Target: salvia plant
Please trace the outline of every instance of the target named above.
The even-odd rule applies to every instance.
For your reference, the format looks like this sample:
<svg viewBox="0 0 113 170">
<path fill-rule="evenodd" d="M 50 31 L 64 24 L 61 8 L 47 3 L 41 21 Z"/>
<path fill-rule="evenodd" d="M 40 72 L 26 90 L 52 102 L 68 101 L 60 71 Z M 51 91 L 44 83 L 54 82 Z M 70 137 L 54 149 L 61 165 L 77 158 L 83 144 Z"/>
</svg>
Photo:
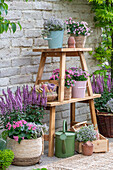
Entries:
<svg viewBox="0 0 113 170">
<path fill-rule="evenodd" d="M 43 133 L 47 132 L 48 130 L 48 128 L 45 123 L 45 125 L 37 125 L 34 123 L 30 123 L 25 121 L 25 120 L 21 120 L 16 122 L 14 120 L 13 123 L 8 122 L 6 126 L 6 128 L 8 132 L 8 137 L 13 139 L 19 143 L 22 141 L 20 140 L 29 139 L 35 139 L 41 137 Z"/>
<path fill-rule="evenodd" d="M 97 133 L 94 129 L 94 126 L 93 125 L 89 125 L 89 126 L 86 125 L 82 127 L 77 131 L 75 133 L 75 138 L 78 142 L 82 142 L 93 141 L 97 139 Z"/>
<path fill-rule="evenodd" d="M 95 102 L 95 108 L 101 112 L 106 112 L 108 111 L 107 106 L 107 104 L 106 106 L 107 102 L 111 100 L 112 98 L 113 100 L 113 89 L 112 91 L 113 85 L 113 81 L 111 81 L 111 78 L 110 73 L 106 78 L 102 75 L 103 76 L 97 75 L 93 75 L 92 85 L 93 93 L 100 93 L 101 95 L 101 97 L 94 100 Z"/>
<path fill-rule="evenodd" d="M 109 91 L 107 92 L 111 92 L 113 85 L 113 79 L 111 82 L 111 75 L 109 74 L 106 78 L 105 80 L 103 74 L 102 76 L 100 75 L 95 75 L 93 74 L 92 86 L 93 92 L 94 93 L 101 93 L 102 94 L 104 90 Z"/>
<path fill-rule="evenodd" d="M 57 19 L 57 18 L 52 17 L 49 19 L 44 21 L 44 30 L 42 32 L 42 36 L 48 36 L 51 30 L 52 31 L 60 31 L 64 30 L 64 23 L 61 19 Z"/>
<path fill-rule="evenodd" d="M 14 119 L 16 121 L 23 119 L 29 122 L 41 123 L 40 121 L 43 117 L 44 113 L 45 115 L 44 108 L 46 107 L 47 97 L 46 98 L 45 93 L 44 89 L 42 94 L 39 93 L 37 97 L 37 93 L 34 86 L 31 92 L 30 90 L 29 92 L 28 85 L 24 86 L 23 85 L 22 91 L 21 93 L 20 87 L 17 87 L 15 94 L 8 88 L 7 91 L 7 95 L 4 90 L 2 90 L 3 96 L 0 96 L 0 109 L 1 113 L 0 116 L 1 120 L 1 124 L 5 127 L 8 122 L 12 123 Z"/>
<path fill-rule="evenodd" d="M 65 21 L 67 28 L 67 33 L 69 34 L 73 34 L 77 36 L 81 35 L 85 36 L 89 36 L 92 31 L 91 32 L 91 28 L 88 28 L 88 23 L 84 21 L 79 22 L 75 22 L 71 17 Z"/>
</svg>

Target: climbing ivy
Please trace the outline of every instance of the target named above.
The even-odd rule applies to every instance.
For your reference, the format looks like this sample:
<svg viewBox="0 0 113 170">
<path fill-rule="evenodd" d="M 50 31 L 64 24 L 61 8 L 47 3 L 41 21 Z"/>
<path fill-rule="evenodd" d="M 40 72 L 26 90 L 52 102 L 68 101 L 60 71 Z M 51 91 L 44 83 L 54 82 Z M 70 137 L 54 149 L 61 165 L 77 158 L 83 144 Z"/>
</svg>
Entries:
<svg viewBox="0 0 113 170">
<path fill-rule="evenodd" d="M 88 0 L 92 5 L 92 10 L 94 13 L 95 14 L 94 19 L 96 27 L 101 27 L 102 29 L 102 41 L 100 45 L 95 49 L 95 53 L 94 56 L 100 63 L 108 68 L 111 68 L 111 80 L 113 77 L 113 0 Z M 106 62 L 109 63 L 109 66 L 106 66 Z"/>
</svg>

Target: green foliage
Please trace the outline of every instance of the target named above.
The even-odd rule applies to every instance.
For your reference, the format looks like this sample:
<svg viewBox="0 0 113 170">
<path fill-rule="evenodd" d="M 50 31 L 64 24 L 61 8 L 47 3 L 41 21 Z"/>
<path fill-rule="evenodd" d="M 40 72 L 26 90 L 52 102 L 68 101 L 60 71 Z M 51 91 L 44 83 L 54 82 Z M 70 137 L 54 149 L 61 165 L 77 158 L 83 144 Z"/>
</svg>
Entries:
<svg viewBox="0 0 113 170">
<path fill-rule="evenodd" d="M 8 168 L 11 164 L 14 158 L 14 154 L 13 151 L 12 151 L 8 149 L 1 151 L 0 149 L 0 166 L 1 166 L 3 170 L 5 170 L 5 168 Z"/>
<path fill-rule="evenodd" d="M 103 65 L 108 69 L 109 68 L 111 68 L 111 80 L 113 77 L 113 45 L 113 13 L 113 0 L 88 0 L 92 5 L 92 11 L 93 11 L 95 15 L 94 17 L 95 25 L 102 28 L 102 43 L 95 49 L 95 53 L 92 55 L 100 62 L 100 66 L 104 66 Z M 106 67 L 106 62 L 110 64 L 107 66 Z"/>
<path fill-rule="evenodd" d="M 6 149 L 6 141 L 4 139 L 0 138 L 0 150 L 2 150 Z"/>
<path fill-rule="evenodd" d="M 20 31 L 22 28 L 19 21 L 15 23 L 16 22 L 11 22 L 11 21 L 4 18 L 3 15 L 5 12 L 5 15 L 8 15 L 8 6 L 7 2 L 6 4 L 4 0 L 0 0 L 0 34 L 4 33 L 2 32 L 7 32 L 9 29 L 11 33 L 11 30 L 14 34 L 15 33 L 17 25 L 20 27 Z M 25 0 L 26 2 L 29 0 Z"/>
<path fill-rule="evenodd" d="M 102 92 L 101 97 L 94 100 L 95 102 L 95 108 L 101 112 L 107 112 L 107 108 L 106 105 L 108 101 L 112 98 L 113 98 L 113 92 L 107 92 L 109 91 L 105 89 L 103 93 Z"/>
</svg>

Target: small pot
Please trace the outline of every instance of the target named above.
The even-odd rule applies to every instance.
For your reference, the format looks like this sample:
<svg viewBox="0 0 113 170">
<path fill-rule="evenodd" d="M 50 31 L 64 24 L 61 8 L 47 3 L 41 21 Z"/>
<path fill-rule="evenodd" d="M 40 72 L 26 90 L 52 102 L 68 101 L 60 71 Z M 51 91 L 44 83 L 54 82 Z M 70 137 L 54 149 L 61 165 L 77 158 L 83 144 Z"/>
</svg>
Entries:
<svg viewBox="0 0 113 170">
<path fill-rule="evenodd" d="M 68 48 L 75 48 L 75 38 L 72 36 L 71 35 L 68 39 Z"/>
<path fill-rule="evenodd" d="M 82 144 L 82 154 L 86 156 L 91 156 L 93 153 L 93 144 L 89 141 L 87 142 Z"/>
</svg>

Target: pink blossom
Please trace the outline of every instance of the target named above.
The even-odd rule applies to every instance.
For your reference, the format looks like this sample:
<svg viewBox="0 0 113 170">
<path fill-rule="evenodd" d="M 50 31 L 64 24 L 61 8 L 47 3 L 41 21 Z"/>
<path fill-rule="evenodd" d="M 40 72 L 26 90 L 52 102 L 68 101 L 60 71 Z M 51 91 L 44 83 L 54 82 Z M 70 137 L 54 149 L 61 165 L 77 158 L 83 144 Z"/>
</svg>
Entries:
<svg viewBox="0 0 113 170">
<path fill-rule="evenodd" d="M 24 120 L 22 120 L 23 124 L 27 124 L 28 123 Z"/>
<path fill-rule="evenodd" d="M 10 122 L 8 122 L 6 126 L 6 129 L 10 124 Z"/>
<path fill-rule="evenodd" d="M 17 141 L 18 141 L 18 136 L 13 136 L 14 140 Z"/>
<path fill-rule="evenodd" d="M 33 130 L 36 130 L 36 127 L 34 125 Z"/>
<path fill-rule="evenodd" d="M 31 130 L 31 127 L 28 127 L 28 130 Z"/>
<path fill-rule="evenodd" d="M 9 131 L 11 128 L 11 123 L 8 128 Z"/>
<path fill-rule="evenodd" d="M 15 123 L 18 128 L 20 126 L 18 122 Z"/>
<path fill-rule="evenodd" d="M 24 137 L 21 138 L 24 140 Z"/>
<path fill-rule="evenodd" d="M 69 19 L 70 20 L 72 20 L 71 16 Z"/>
<path fill-rule="evenodd" d="M 14 123 L 13 126 L 14 130 L 16 127 L 16 125 Z"/>
</svg>

